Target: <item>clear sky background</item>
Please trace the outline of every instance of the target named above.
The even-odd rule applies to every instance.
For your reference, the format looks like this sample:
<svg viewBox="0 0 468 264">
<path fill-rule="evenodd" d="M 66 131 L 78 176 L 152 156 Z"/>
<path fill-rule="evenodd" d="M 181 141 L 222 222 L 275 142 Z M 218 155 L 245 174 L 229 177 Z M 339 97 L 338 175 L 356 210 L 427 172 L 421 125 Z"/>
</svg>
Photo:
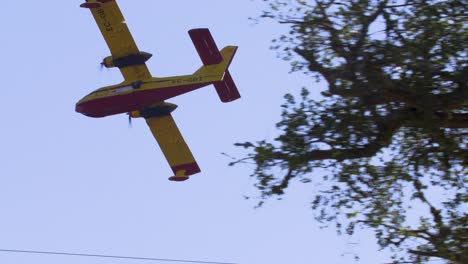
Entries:
<svg viewBox="0 0 468 264">
<path fill-rule="evenodd" d="M 312 79 L 301 74 L 289 74 L 290 66 L 269 49 L 271 40 L 287 30 L 276 23 L 265 21 L 257 25 L 247 19 L 261 14 L 262 1 L 238 0 L 159 1 L 151 0 L 122 0 L 118 2 L 140 50 L 150 52 L 154 57 L 147 63 L 154 76 L 182 75 L 193 72 L 202 64 L 187 33 L 190 28 L 209 27 L 219 47 L 238 44 L 239 48 L 230 70 L 242 96 L 240 100 L 227 104 L 221 103 L 213 87 L 207 87 L 168 101 L 180 105 L 173 115 L 202 170 L 188 181 L 176 184 L 167 180 L 172 173 L 144 120 L 136 119 L 130 129 L 125 114 L 95 120 L 74 112 L 75 102 L 96 88 L 121 82 L 122 78 L 118 69 L 100 70 L 99 62 L 110 53 L 89 11 L 79 7 L 80 1 L 49 0 L 45 1 L 26 0 L 22 1 L 3 1 L 0 10 L 1 79 L 0 111 L 2 118 L 0 137 L 0 249 L 9 249 L 68 252 L 260 264 L 353 263 L 353 253 L 360 254 L 360 263 L 384 263 L 390 261 L 387 253 L 379 252 L 371 233 L 362 233 L 353 238 L 338 237 L 333 229 L 320 229 L 309 206 L 312 195 L 310 185 L 293 184 L 282 201 L 269 200 L 261 209 L 253 209 L 259 200 L 242 198 L 257 195 L 250 174 L 253 168 L 246 165 L 228 167 L 229 159 L 222 152 L 238 157 L 246 154 L 232 143 L 274 138 L 277 133 L 274 124 L 279 120 L 282 97 L 286 92 L 298 92 L 302 86 L 318 86 Z M 52 264 L 165 263 L 159 262 L 0 253 L 0 264 Z"/>
</svg>

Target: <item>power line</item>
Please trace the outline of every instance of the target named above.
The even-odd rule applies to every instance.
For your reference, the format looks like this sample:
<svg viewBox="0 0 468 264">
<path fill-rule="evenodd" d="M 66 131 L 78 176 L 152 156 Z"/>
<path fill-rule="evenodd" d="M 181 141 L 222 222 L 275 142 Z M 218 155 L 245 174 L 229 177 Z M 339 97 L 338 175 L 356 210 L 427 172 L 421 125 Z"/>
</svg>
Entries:
<svg viewBox="0 0 468 264">
<path fill-rule="evenodd" d="M 189 260 L 180 260 L 176 259 L 158 258 L 137 257 L 125 256 L 108 255 L 94 254 L 73 253 L 65 252 L 60 252 L 38 251 L 24 250 L 4 249 L 0 249 L 0 252 L 18 253 L 31 254 L 53 255 L 72 256 L 84 257 L 105 258 L 121 259 L 140 260 L 154 261 L 175 262 L 193 263 L 208 264 L 236 264 L 238 263 L 216 262 L 207 261 Z"/>
</svg>

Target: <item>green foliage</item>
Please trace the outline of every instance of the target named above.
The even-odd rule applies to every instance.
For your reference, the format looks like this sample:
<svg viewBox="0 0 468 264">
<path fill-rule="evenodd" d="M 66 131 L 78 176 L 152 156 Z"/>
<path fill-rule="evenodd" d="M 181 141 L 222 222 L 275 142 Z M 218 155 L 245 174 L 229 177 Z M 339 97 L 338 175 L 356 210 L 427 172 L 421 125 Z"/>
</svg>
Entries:
<svg viewBox="0 0 468 264">
<path fill-rule="evenodd" d="M 284 58 L 291 61 L 293 69 L 313 74 L 329 84 L 321 99 L 310 98 L 308 90 L 303 89 L 299 99 L 289 94 L 285 96 L 282 119 L 277 125 L 282 134 L 272 142 L 237 143 L 250 151 L 247 158 L 257 164 L 253 176 L 258 180 L 256 186 L 260 190 L 262 200 L 283 195 L 291 182 L 295 180 L 320 183 L 323 189 L 316 193 L 312 205 L 319 221 L 336 224 L 339 232 L 353 233 L 357 227 L 372 228 L 380 246 L 395 251 L 395 260 L 410 260 L 421 262 L 435 256 L 455 263 L 468 263 L 468 216 L 467 212 L 468 138 L 468 41 L 466 1 L 394 1 L 390 0 L 318 1 L 271 1 L 265 1 L 269 7 L 262 16 L 290 25 L 290 33 L 274 41 L 275 46 Z M 328 169 L 328 174 L 320 179 L 313 172 L 317 169 Z"/>
</svg>

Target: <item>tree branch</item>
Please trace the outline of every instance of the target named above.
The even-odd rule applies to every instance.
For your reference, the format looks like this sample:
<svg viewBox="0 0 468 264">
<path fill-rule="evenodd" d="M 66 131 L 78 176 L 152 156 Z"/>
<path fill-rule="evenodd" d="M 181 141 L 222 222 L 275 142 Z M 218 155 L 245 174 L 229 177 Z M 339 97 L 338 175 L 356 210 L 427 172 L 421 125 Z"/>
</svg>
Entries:
<svg viewBox="0 0 468 264">
<path fill-rule="evenodd" d="M 468 128 L 468 113 L 460 114 L 462 113 L 454 113 L 438 112 L 434 114 L 436 115 L 436 117 L 440 120 L 437 120 L 440 124 L 441 127 L 450 128 Z"/>
<path fill-rule="evenodd" d="M 369 27 L 383 12 L 386 7 L 388 0 L 379 3 L 377 10 L 374 13 L 369 16 L 363 16 L 363 22 L 358 39 L 358 40 L 351 50 L 354 52 L 358 52 L 361 50 L 368 33 L 369 29 Z"/>
<path fill-rule="evenodd" d="M 293 178 L 293 172 L 291 168 L 288 171 L 288 172 L 281 182 L 280 184 L 272 186 L 271 191 L 274 194 L 279 195 L 284 194 L 284 191 L 289 185 L 290 180 Z"/>
<path fill-rule="evenodd" d="M 461 87 L 454 92 L 448 94 L 434 95 L 434 99 L 433 100 L 434 103 L 437 108 L 435 109 L 446 110 L 454 110 L 464 105 L 468 105 L 468 88 L 464 87 Z"/>
<path fill-rule="evenodd" d="M 434 251 L 425 251 L 415 250 L 409 249 L 408 252 L 415 255 L 429 257 L 436 257 L 440 258 L 438 252 Z"/>
<path fill-rule="evenodd" d="M 402 110 L 392 113 L 377 122 L 378 131 L 374 139 L 368 144 L 346 149 L 315 150 L 310 151 L 304 154 L 301 154 L 299 158 L 311 161 L 326 160 L 333 160 L 342 161 L 348 159 L 354 159 L 374 156 L 379 150 L 389 145 L 394 134 L 405 122 L 411 113 L 408 109 L 402 109 Z M 283 160 L 289 160 L 294 159 L 294 156 L 281 151 L 271 152 L 272 159 Z"/>
</svg>

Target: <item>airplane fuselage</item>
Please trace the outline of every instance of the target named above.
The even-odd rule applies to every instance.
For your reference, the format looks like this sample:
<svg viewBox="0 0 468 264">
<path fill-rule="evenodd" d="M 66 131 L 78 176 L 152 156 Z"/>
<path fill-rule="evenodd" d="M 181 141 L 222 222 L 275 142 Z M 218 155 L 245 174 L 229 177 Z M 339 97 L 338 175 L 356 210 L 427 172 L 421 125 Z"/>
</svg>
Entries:
<svg viewBox="0 0 468 264">
<path fill-rule="evenodd" d="M 75 111 L 87 116 L 96 118 L 139 110 L 164 100 L 186 93 L 213 83 L 209 81 L 205 83 L 201 82 L 202 77 L 184 76 L 170 78 L 154 78 L 147 80 L 104 87 L 92 92 L 77 102 Z"/>
<path fill-rule="evenodd" d="M 228 94 L 228 100 L 221 98 L 223 102 L 238 99 L 238 94 L 237 89 L 233 83 L 228 86 L 224 85 L 226 76 L 231 81 L 229 73 L 227 69 L 237 49 L 237 46 L 227 46 L 221 50 L 220 55 L 223 59 L 219 64 L 205 65 L 200 68 L 193 74 L 160 78 L 154 77 L 136 81 L 125 81 L 121 84 L 103 87 L 97 90 L 92 92 L 77 102 L 76 107 L 76 111 L 90 117 L 103 117 L 111 115 L 140 110 L 153 104 L 194 90 L 214 83 L 216 89 L 221 95 Z M 118 59 L 113 62 L 122 63 Z M 233 95 L 229 93 L 234 91 Z M 218 85 L 222 87 L 216 87 Z"/>
</svg>

